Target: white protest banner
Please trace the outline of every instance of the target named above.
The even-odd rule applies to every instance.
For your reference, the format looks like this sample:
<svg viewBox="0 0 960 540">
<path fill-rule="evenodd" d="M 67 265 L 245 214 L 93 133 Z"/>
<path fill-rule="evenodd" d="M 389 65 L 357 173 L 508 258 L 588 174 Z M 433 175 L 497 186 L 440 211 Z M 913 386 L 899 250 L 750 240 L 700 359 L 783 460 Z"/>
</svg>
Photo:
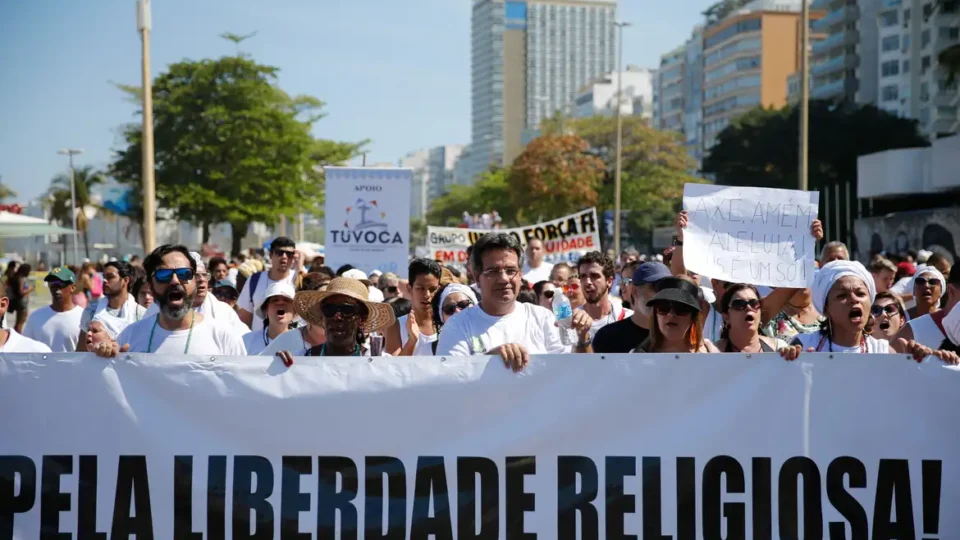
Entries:
<svg viewBox="0 0 960 540">
<path fill-rule="evenodd" d="M 511 374 L 498 358 L 301 358 L 288 370 L 277 359 L 133 355 L 108 362 L 86 354 L 4 355 L 0 355 L 0 538 L 106 538 L 207 538 L 485 538 L 655 538 L 696 539 L 881 538 L 953 540 L 960 537 L 960 455 L 956 416 L 960 406 L 960 371 L 930 360 L 919 365 L 900 355 L 809 354 L 789 363 L 774 355 L 599 355 L 533 357 L 523 373 Z"/>
<path fill-rule="evenodd" d="M 559 262 L 573 263 L 586 252 L 601 250 L 595 207 L 546 222 L 518 228 L 505 228 L 494 231 L 482 229 L 474 229 L 428 226 L 427 246 L 433 258 L 444 263 L 467 264 L 466 249 L 488 232 L 503 232 L 513 235 L 525 247 L 531 239 L 537 238 L 543 241 L 546 253 L 545 260 L 553 265 Z"/>
<path fill-rule="evenodd" d="M 395 273 L 402 278 L 406 277 L 409 255 L 410 206 L 412 169 L 325 167 L 326 202 L 325 207 L 325 255 L 327 264 L 335 268 L 348 263 L 369 274 L 373 270 Z"/>
<path fill-rule="evenodd" d="M 812 222 L 817 219 L 819 193 L 765 188 L 720 186 L 707 184 L 685 184 L 682 208 L 688 212 L 688 226 L 684 232 L 683 258 L 686 268 L 702 275 L 724 281 L 774 287 L 807 288 L 812 286 L 815 266 L 815 241 L 810 232 Z"/>
</svg>

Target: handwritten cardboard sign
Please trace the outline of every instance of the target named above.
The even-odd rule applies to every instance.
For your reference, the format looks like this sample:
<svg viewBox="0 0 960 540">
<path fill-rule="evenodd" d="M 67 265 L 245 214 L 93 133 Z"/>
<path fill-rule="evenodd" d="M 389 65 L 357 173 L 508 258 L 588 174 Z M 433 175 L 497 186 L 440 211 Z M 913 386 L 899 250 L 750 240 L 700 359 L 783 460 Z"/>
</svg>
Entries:
<svg viewBox="0 0 960 540">
<path fill-rule="evenodd" d="M 721 186 L 701 184 L 687 184 L 684 189 L 683 208 L 688 212 L 688 226 L 684 233 L 683 253 L 685 265 L 689 270 L 712 278 L 732 282 L 775 287 L 808 288 L 813 282 L 815 255 L 815 241 L 810 232 L 812 223 L 818 216 L 819 193 L 766 188 Z"/>
</svg>

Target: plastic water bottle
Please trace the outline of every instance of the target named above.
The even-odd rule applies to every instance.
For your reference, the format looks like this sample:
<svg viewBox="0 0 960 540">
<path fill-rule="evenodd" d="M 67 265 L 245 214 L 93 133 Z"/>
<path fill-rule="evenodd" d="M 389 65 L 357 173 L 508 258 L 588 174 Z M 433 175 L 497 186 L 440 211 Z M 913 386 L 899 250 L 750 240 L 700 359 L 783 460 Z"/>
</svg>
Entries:
<svg viewBox="0 0 960 540">
<path fill-rule="evenodd" d="M 553 294 L 552 307 L 559 329 L 562 345 L 572 345 L 571 327 L 573 311 L 570 301 L 562 291 L 558 290 Z"/>
</svg>

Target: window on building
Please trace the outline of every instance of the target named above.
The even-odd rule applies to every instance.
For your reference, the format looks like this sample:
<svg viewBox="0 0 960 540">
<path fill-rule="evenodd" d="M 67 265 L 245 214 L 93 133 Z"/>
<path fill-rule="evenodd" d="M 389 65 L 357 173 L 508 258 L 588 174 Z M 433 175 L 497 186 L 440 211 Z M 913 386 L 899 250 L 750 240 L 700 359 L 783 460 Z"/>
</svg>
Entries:
<svg viewBox="0 0 960 540">
<path fill-rule="evenodd" d="M 924 101 L 928 101 L 930 96 L 929 91 L 929 82 L 922 82 L 920 86 L 920 99 Z"/>
<path fill-rule="evenodd" d="M 937 108 L 937 116 L 943 117 L 956 118 L 957 114 L 957 110 L 958 110 L 956 106 L 942 106 Z"/>
<path fill-rule="evenodd" d="M 897 50 L 900 46 L 900 35 L 893 35 L 884 37 L 881 42 L 881 48 L 884 52 Z"/>
<path fill-rule="evenodd" d="M 921 38 L 921 49 L 926 49 L 931 41 L 931 35 L 930 28 L 922 31 Z"/>
<path fill-rule="evenodd" d="M 929 108 L 925 107 L 920 109 L 919 119 L 921 124 L 925 125 L 929 123 L 930 117 L 930 113 Z"/>
<path fill-rule="evenodd" d="M 894 76 L 899 74 L 899 61 L 895 60 L 890 61 L 886 61 L 881 63 L 881 76 Z"/>
<path fill-rule="evenodd" d="M 907 58 L 907 60 L 903 60 L 902 67 L 902 73 L 906 74 L 910 72 L 910 62 Z"/>
<path fill-rule="evenodd" d="M 930 3 L 925 3 L 922 8 L 923 16 L 925 21 L 929 19 L 933 12 L 933 5 Z"/>
<path fill-rule="evenodd" d="M 931 57 L 929 55 L 921 57 L 921 74 L 925 74 L 929 70 L 931 66 Z"/>
<path fill-rule="evenodd" d="M 881 100 L 885 102 L 896 101 L 899 97 L 899 89 L 897 85 L 888 85 L 881 88 Z"/>
<path fill-rule="evenodd" d="M 895 26 L 898 22 L 898 14 L 896 10 L 886 11 L 880 14 L 880 23 L 882 27 L 888 27 Z"/>
</svg>

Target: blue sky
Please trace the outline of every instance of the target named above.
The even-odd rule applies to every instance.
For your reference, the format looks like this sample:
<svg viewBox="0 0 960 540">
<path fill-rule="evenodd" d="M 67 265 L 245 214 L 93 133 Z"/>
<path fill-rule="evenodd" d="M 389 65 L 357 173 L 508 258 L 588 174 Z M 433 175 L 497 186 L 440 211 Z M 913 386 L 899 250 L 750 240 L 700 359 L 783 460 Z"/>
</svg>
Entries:
<svg viewBox="0 0 960 540">
<path fill-rule="evenodd" d="M 234 45 L 218 37 L 222 32 L 258 33 L 241 47 L 260 62 L 280 67 L 279 83 L 289 93 L 314 95 L 326 102 L 328 116 L 315 126 L 315 136 L 343 140 L 372 139 L 367 162 L 395 161 L 410 151 L 436 145 L 470 142 L 470 0 L 278 0 L 271 2 L 248 0 L 153 0 L 152 69 L 154 76 L 175 61 L 233 54 Z M 1 0 L 0 13 L 0 177 L 25 201 L 44 192 L 53 176 L 66 169 L 66 158 L 55 153 L 62 147 L 84 148 L 76 163 L 104 168 L 118 142 L 118 126 L 136 120 L 135 109 L 110 82 L 140 84 L 140 40 L 135 28 L 135 0 Z M 709 0 L 658 2 L 620 0 L 620 17 L 635 24 L 625 35 L 624 62 L 654 68 L 661 54 L 684 41 Z"/>
</svg>

